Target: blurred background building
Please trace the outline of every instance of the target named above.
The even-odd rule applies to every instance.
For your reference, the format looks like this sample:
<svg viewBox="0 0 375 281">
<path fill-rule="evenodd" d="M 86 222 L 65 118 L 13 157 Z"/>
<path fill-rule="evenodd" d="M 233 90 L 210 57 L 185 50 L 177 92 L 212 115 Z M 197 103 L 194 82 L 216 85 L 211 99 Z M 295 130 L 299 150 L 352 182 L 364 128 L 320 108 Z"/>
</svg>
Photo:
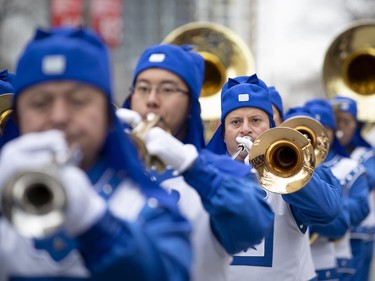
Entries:
<svg viewBox="0 0 375 281">
<path fill-rule="evenodd" d="M 310 97 L 325 97 L 326 95 L 322 79 L 322 67 L 324 56 L 333 39 L 355 21 L 361 19 L 375 19 L 375 0 L 307 0 L 303 1 L 293 0 L 179 0 L 31 0 L 0 0 L 0 69 L 15 70 L 15 63 L 25 43 L 33 33 L 35 26 L 44 26 L 81 23 L 96 28 L 110 44 L 113 61 L 113 66 L 116 103 L 121 104 L 127 95 L 132 77 L 132 72 L 138 57 L 147 46 L 160 43 L 165 37 L 178 27 L 189 22 L 204 21 L 217 23 L 229 28 L 245 42 L 253 55 L 256 73 L 269 85 L 275 86 L 283 96 L 285 108 L 300 104 Z"/>
</svg>

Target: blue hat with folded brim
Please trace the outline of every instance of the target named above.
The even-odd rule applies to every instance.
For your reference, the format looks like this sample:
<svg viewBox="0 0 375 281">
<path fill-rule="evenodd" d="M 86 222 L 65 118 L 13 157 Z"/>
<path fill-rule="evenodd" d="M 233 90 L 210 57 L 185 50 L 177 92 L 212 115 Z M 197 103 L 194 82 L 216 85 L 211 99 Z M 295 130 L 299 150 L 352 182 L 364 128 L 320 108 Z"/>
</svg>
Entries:
<svg viewBox="0 0 375 281">
<path fill-rule="evenodd" d="M 334 111 L 331 105 L 327 100 L 318 98 L 316 99 L 312 99 L 307 101 L 304 106 L 313 114 L 315 119 L 319 121 L 323 126 L 328 127 L 334 130 L 336 130 L 336 126 L 335 117 Z"/>
<path fill-rule="evenodd" d="M 355 100 L 348 97 L 338 96 L 337 96 L 331 101 L 337 110 L 338 110 L 342 112 L 346 112 L 350 114 L 356 121 L 357 123 L 357 127 L 352 139 L 350 143 L 353 147 L 362 146 L 370 148 L 372 146 L 363 138 L 361 133 L 362 125 L 357 118 L 358 111 L 357 107 L 357 103 Z"/>
<path fill-rule="evenodd" d="M 259 109 L 263 111 L 268 115 L 271 129 L 274 125 L 272 105 L 267 85 L 255 75 L 249 76 L 242 76 L 238 78 L 230 78 L 223 87 L 221 95 L 221 123 L 208 144 L 207 148 L 217 153 L 222 154 L 226 153 L 226 146 L 223 140 L 223 126 L 225 118 L 230 112 L 236 109 L 246 107 L 250 107 Z"/>
<path fill-rule="evenodd" d="M 29 87 L 42 82 L 52 81 L 67 80 L 79 81 L 94 86 L 101 90 L 112 100 L 112 93 L 111 72 L 109 60 L 109 51 L 99 36 L 93 30 L 86 28 L 60 27 L 49 30 L 38 29 L 33 38 L 27 45 L 22 54 L 18 62 L 16 70 L 16 75 L 15 92 L 16 98 L 24 90 Z"/>
<path fill-rule="evenodd" d="M 314 117 L 317 120 L 324 126 L 330 128 L 336 132 L 336 127 L 335 116 L 334 111 L 331 104 L 327 100 L 318 98 L 316 99 L 312 99 L 306 102 L 304 106 L 308 112 L 310 112 Z M 348 155 L 344 147 L 341 145 L 334 133 L 334 137 L 331 149 L 335 153 L 343 156 L 348 158 Z"/>
<path fill-rule="evenodd" d="M 171 44 L 152 45 L 142 53 L 135 68 L 133 76 L 133 86 L 139 74 L 144 71 L 151 68 L 158 68 L 170 71 L 181 78 L 189 88 L 191 96 L 196 99 L 199 98 L 204 78 L 204 60 L 198 53 L 194 51 L 192 47 L 187 45 L 180 46 Z"/>
<path fill-rule="evenodd" d="M 134 85 L 139 74 L 147 69 L 156 68 L 166 70 L 180 77 L 189 88 L 190 100 L 190 107 L 188 119 L 188 129 L 185 138 L 181 141 L 184 143 L 194 144 L 198 150 L 205 147 L 204 132 L 203 122 L 201 118 L 201 109 L 199 99 L 204 79 L 204 74 L 205 66 L 203 57 L 195 51 L 189 46 L 185 45 L 181 46 L 170 44 L 161 44 L 148 47 L 141 55 L 138 61 L 134 72 L 132 85 Z M 130 109 L 131 107 L 131 95 L 125 101 L 122 107 Z"/>
</svg>

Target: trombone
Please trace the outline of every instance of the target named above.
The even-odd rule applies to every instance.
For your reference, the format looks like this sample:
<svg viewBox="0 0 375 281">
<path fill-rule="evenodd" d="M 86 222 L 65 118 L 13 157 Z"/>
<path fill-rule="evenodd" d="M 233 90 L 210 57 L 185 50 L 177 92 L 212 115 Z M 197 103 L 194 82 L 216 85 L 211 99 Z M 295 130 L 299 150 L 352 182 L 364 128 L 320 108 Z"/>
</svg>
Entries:
<svg viewBox="0 0 375 281">
<path fill-rule="evenodd" d="M 298 191 L 306 185 L 312 176 L 316 165 L 316 159 L 313 147 L 308 139 L 298 131 L 287 127 L 275 127 L 264 132 L 255 139 L 252 147 L 249 153 L 249 161 L 258 173 L 260 185 L 266 190 L 274 193 L 283 194 L 289 194 Z"/>
<path fill-rule="evenodd" d="M 319 122 L 313 118 L 304 116 L 297 116 L 288 119 L 281 124 L 280 123 L 280 127 L 288 127 L 296 130 L 305 136 L 311 143 L 313 147 L 316 160 L 316 166 L 323 162 L 327 155 L 329 151 L 330 143 L 327 131 L 323 125 Z"/>
</svg>

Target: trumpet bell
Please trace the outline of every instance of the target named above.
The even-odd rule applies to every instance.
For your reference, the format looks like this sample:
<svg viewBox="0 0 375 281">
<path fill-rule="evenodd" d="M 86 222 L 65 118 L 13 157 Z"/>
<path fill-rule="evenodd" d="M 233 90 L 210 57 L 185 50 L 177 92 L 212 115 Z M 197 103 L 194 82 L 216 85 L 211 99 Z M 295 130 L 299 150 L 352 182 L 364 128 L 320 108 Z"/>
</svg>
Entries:
<svg viewBox="0 0 375 281">
<path fill-rule="evenodd" d="M 65 218 L 66 200 L 66 195 L 63 187 L 56 175 L 55 171 L 51 168 L 44 171 L 26 171 L 18 174 L 9 180 L 5 186 L 1 197 L 4 216 L 6 217 L 19 233 L 26 237 L 35 238 L 41 238 L 46 236 L 57 230 L 63 223 Z"/>
<path fill-rule="evenodd" d="M 296 130 L 307 137 L 310 141 L 313 147 L 316 161 L 316 166 L 323 162 L 329 152 L 330 142 L 327 131 L 321 123 L 314 119 L 309 117 L 301 116 L 297 116 L 289 119 L 280 124 L 281 127 L 288 127 Z"/>
<path fill-rule="evenodd" d="M 281 194 L 289 194 L 297 191 L 304 187 L 310 179 L 314 171 L 315 165 L 315 157 L 312 145 L 308 139 L 296 130 L 285 127 L 278 127 L 267 130 L 256 138 L 249 154 L 249 161 L 258 172 L 260 185 L 265 189 L 271 192 Z"/>
<path fill-rule="evenodd" d="M 375 116 L 372 111 L 375 106 L 375 20 L 366 20 L 355 23 L 336 37 L 329 47 L 324 58 L 323 69 L 323 78 L 327 92 L 328 97 L 332 98 L 337 95 L 349 97 L 357 101 L 358 107 L 358 118 L 362 121 L 375 121 Z"/>
</svg>

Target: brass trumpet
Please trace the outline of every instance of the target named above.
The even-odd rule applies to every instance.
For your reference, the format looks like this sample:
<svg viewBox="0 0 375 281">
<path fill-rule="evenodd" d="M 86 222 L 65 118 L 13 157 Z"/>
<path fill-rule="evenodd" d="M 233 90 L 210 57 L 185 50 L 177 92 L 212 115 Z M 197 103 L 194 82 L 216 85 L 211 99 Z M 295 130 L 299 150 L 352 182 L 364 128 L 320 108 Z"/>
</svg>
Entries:
<svg viewBox="0 0 375 281">
<path fill-rule="evenodd" d="M 306 185 L 312 176 L 316 165 L 316 161 L 313 147 L 308 139 L 298 131 L 287 127 L 275 127 L 264 132 L 255 139 L 249 154 L 249 161 L 258 173 L 260 185 L 265 189 L 271 192 L 281 194 L 288 194 L 298 191 Z"/>
<path fill-rule="evenodd" d="M 145 164 L 147 168 L 151 169 L 155 169 L 159 172 L 166 170 L 166 165 L 157 157 L 149 154 L 143 140 L 146 134 L 151 128 L 155 127 L 158 123 L 162 121 L 160 116 L 153 113 L 148 113 L 145 120 L 144 120 L 133 129 L 129 134 L 130 138 L 134 141 L 140 158 Z"/>
<path fill-rule="evenodd" d="M 39 238 L 44 237 L 53 232 L 61 226 L 65 218 L 66 196 L 64 189 L 58 178 L 56 167 L 52 166 L 42 170 L 30 170 L 21 172 L 6 183 L 2 195 L 2 206 L 4 215 L 21 235 L 32 238 Z"/>
<path fill-rule="evenodd" d="M 316 160 L 316 166 L 323 162 L 329 152 L 329 148 L 330 144 L 329 139 L 327 132 L 325 128 L 321 123 L 314 119 L 309 117 L 303 116 L 297 116 L 289 119 L 280 124 L 281 127 L 288 127 L 296 130 L 307 137 L 310 141 L 313 147 Z"/>
<path fill-rule="evenodd" d="M 40 238 L 45 237 L 54 232 L 61 227 L 65 219 L 65 213 L 67 205 L 67 199 L 66 192 L 60 177 L 60 171 L 62 166 L 69 163 L 75 165 L 81 160 L 82 155 L 80 149 L 72 149 L 67 158 L 60 159 L 55 154 L 55 162 L 48 166 L 40 169 L 27 169 L 19 172 L 12 177 L 6 182 L 1 195 L 2 210 L 4 215 L 7 219 L 22 236 L 33 238 Z"/>
</svg>

